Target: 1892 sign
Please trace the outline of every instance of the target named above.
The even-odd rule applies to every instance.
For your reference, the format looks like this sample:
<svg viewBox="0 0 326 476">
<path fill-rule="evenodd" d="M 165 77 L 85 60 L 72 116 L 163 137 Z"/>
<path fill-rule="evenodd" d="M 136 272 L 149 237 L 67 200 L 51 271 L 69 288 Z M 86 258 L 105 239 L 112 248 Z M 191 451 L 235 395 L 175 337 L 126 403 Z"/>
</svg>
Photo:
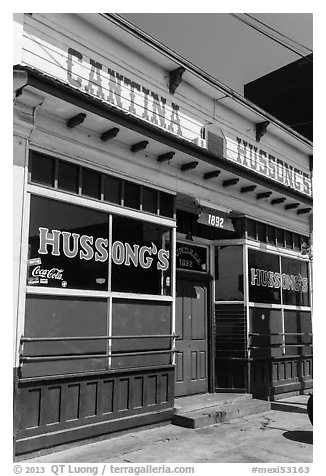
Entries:
<svg viewBox="0 0 326 476">
<path fill-rule="evenodd" d="M 224 212 L 214 209 L 203 207 L 197 221 L 199 223 L 229 231 L 234 231 L 234 227 L 230 218 L 228 214 Z"/>
</svg>

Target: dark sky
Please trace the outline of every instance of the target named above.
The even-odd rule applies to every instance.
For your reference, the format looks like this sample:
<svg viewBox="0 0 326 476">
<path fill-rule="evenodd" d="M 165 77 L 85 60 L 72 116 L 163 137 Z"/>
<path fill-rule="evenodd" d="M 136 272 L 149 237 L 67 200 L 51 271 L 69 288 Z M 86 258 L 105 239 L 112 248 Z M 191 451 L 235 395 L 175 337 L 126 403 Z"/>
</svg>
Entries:
<svg viewBox="0 0 326 476">
<path fill-rule="evenodd" d="M 227 13 L 123 13 L 122 15 L 139 27 L 213 76 L 223 83 L 242 94 L 244 84 L 300 58 L 297 54 L 292 52 L 241 22 Z M 307 13 L 249 13 L 251 15 L 300 44 L 312 49 L 313 14 Z M 306 50 L 306 55 L 310 52 Z"/>
</svg>

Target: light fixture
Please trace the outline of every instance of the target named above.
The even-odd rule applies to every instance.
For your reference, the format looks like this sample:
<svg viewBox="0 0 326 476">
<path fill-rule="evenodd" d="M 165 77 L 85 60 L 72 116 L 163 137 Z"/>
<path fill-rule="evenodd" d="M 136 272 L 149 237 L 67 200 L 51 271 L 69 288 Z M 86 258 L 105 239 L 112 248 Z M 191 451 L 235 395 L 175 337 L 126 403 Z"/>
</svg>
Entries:
<svg viewBox="0 0 326 476">
<path fill-rule="evenodd" d="M 189 230 L 185 237 L 185 239 L 189 241 L 193 241 L 193 239 L 192 235 L 190 231 Z"/>
</svg>

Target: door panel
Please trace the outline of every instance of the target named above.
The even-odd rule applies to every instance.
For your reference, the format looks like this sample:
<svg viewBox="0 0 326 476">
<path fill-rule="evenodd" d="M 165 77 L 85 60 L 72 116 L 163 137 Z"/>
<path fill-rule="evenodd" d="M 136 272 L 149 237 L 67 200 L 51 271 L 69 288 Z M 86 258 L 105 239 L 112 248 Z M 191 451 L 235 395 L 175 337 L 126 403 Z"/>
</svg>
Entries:
<svg viewBox="0 0 326 476">
<path fill-rule="evenodd" d="M 178 336 L 176 340 L 176 396 L 187 395 L 208 391 L 207 361 L 207 285 L 196 282 L 184 281 L 179 280 L 177 284 L 176 309 L 176 332 Z"/>
</svg>

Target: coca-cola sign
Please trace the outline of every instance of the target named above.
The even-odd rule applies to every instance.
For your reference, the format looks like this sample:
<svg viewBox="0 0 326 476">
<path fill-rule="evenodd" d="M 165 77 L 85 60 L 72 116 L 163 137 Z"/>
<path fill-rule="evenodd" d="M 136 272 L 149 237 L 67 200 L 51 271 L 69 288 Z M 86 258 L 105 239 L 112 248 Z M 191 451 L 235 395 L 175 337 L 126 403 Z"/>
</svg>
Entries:
<svg viewBox="0 0 326 476">
<path fill-rule="evenodd" d="M 36 266 L 32 271 L 32 273 L 31 273 L 33 277 L 38 277 L 50 279 L 63 280 L 63 275 L 64 269 L 55 268 L 47 269 L 42 269 L 41 266 Z"/>
</svg>

